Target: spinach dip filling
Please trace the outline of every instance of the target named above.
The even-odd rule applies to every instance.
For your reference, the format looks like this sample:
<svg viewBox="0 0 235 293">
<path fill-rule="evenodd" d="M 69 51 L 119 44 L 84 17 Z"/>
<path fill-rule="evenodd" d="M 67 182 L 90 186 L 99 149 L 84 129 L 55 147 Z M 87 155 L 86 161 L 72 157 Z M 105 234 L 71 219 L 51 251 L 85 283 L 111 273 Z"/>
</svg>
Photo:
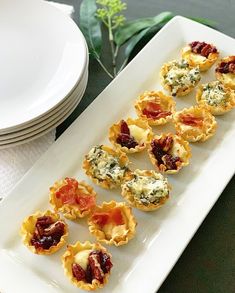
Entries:
<svg viewBox="0 0 235 293">
<path fill-rule="evenodd" d="M 156 172 L 156 176 L 144 176 L 140 175 L 136 172 L 134 172 L 133 177 L 131 180 L 124 183 L 123 188 L 129 190 L 127 191 L 131 192 L 135 199 L 136 200 L 142 204 L 146 205 L 159 203 L 162 198 L 168 196 L 169 192 L 167 179 L 162 176 L 161 174 L 157 173 Z"/>
<path fill-rule="evenodd" d="M 208 105 L 213 106 L 226 105 L 227 100 L 227 96 L 223 86 L 219 81 L 215 81 L 204 85 L 203 88 L 202 97 L 201 97 Z"/>
<path fill-rule="evenodd" d="M 106 151 L 102 149 L 102 145 L 100 146 L 96 146 L 92 148 L 86 157 L 86 158 L 90 165 L 90 173 L 91 171 L 93 177 L 96 178 L 101 181 L 106 180 L 110 180 L 114 183 L 117 184 L 121 184 L 122 180 L 125 175 L 126 171 L 129 170 L 127 166 L 121 166 L 119 160 L 119 158 L 114 156 Z"/>
<path fill-rule="evenodd" d="M 170 64 L 170 68 L 169 70 L 164 77 L 164 83 L 170 86 L 172 90 L 172 94 L 173 96 L 177 94 L 178 90 L 182 89 L 182 88 L 195 86 L 198 81 L 200 80 L 200 76 L 199 67 L 190 68 L 188 63 L 184 60 L 180 60 L 182 61 L 172 61 Z"/>
</svg>

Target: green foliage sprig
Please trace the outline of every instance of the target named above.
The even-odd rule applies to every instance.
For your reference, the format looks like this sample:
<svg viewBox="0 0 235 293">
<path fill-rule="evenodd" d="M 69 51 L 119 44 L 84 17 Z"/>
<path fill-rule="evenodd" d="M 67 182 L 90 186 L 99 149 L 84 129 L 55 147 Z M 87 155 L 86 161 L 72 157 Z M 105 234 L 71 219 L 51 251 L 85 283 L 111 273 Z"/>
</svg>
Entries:
<svg viewBox="0 0 235 293">
<path fill-rule="evenodd" d="M 90 55 L 94 57 L 103 69 L 109 76 L 110 78 L 114 78 L 126 65 L 133 51 L 139 42 L 149 38 L 153 32 L 155 33 L 171 19 L 175 16 L 172 12 L 163 12 L 153 17 L 137 19 L 132 21 L 126 21 L 126 17 L 122 14 L 127 8 L 127 4 L 121 0 L 83 0 L 80 9 L 80 27 L 86 39 L 89 49 Z M 102 22 L 108 31 L 108 36 L 111 49 L 112 67 L 112 72 L 109 71 L 101 59 L 102 36 L 101 29 L 101 24 Z M 125 46 L 125 57 L 122 64 L 118 70 L 117 68 L 117 58 L 119 50 L 121 46 Z M 215 27 L 216 23 L 210 20 L 202 18 L 191 18 L 191 19 L 211 27 Z"/>
</svg>

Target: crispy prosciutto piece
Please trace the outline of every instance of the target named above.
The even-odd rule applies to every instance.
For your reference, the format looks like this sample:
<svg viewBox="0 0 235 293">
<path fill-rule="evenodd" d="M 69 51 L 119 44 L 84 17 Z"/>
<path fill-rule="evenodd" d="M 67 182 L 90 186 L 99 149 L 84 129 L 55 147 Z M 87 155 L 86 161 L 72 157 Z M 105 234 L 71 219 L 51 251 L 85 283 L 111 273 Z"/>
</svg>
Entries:
<svg viewBox="0 0 235 293">
<path fill-rule="evenodd" d="M 153 102 L 148 102 L 142 112 L 148 118 L 156 119 L 163 118 L 169 115 L 171 115 L 171 112 L 169 111 L 165 111 L 162 109 L 160 104 Z"/>
<path fill-rule="evenodd" d="M 78 186 L 78 181 L 72 178 L 65 178 L 66 184 L 67 185 L 63 185 L 57 192 L 56 190 L 56 197 L 60 199 L 61 199 L 62 203 L 65 204 L 76 204 L 76 193 Z"/>
<path fill-rule="evenodd" d="M 183 124 L 188 125 L 194 127 L 202 127 L 203 125 L 203 118 L 201 117 L 196 117 L 190 114 L 186 114 L 184 115 L 180 115 L 180 120 Z"/>
<path fill-rule="evenodd" d="M 83 211 L 88 209 L 95 205 L 95 197 L 88 194 L 84 194 L 80 187 L 79 186 L 78 181 L 72 178 L 65 178 L 65 180 L 67 184 L 63 186 L 57 191 L 56 192 L 56 197 L 60 199 L 62 202 L 62 204 L 79 205 L 79 208 Z"/>
<path fill-rule="evenodd" d="M 101 227 L 105 225 L 110 223 L 114 223 L 116 225 L 122 225 L 125 223 L 124 220 L 121 210 L 118 208 L 116 208 L 111 211 L 107 213 L 108 212 L 100 212 L 94 213 L 92 217 L 92 221 L 101 226 Z"/>
</svg>

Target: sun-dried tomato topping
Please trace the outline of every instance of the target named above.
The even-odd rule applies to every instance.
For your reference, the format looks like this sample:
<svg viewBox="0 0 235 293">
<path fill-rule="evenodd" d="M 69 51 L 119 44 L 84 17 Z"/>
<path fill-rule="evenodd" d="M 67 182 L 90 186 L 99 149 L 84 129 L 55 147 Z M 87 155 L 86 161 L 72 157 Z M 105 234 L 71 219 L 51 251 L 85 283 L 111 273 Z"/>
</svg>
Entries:
<svg viewBox="0 0 235 293">
<path fill-rule="evenodd" d="M 167 116 L 171 115 L 171 113 L 172 112 L 163 110 L 160 104 L 153 102 L 148 102 L 142 112 L 147 118 L 158 119 L 163 118 Z"/>
<path fill-rule="evenodd" d="M 85 281 L 88 283 L 92 283 L 92 280 L 95 279 L 99 281 L 101 283 L 103 283 L 105 274 L 110 272 L 110 271 L 112 267 L 113 266 L 109 255 L 106 253 L 100 250 L 94 250 L 89 254 L 88 259 L 88 264 L 86 269 L 84 270 L 79 264 L 75 263 L 72 264 L 72 272 L 74 277 L 79 281 Z"/>
<path fill-rule="evenodd" d="M 35 230 L 32 238 L 31 239 L 31 244 L 36 248 L 49 249 L 51 246 L 56 245 L 60 242 L 61 237 L 64 235 L 65 229 L 65 225 L 62 221 L 58 221 L 54 222 L 51 216 L 44 216 L 43 217 L 39 217 L 35 225 Z"/>
<path fill-rule="evenodd" d="M 123 225 L 125 222 L 120 208 L 115 208 L 109 212 L 100 212 L 94 213 L 92 217 L 92 221 L 102 227 L 107 224 L 109 223 L 113 223 L 116 225 Z"/>
<path fill-rule="evenodd" d="M 100 265 L 101 263 L 100 255 L 99 252 L 94 251 L 92 252 L 91 252 L 88 258 L 89 263 L 91 267 L 92 275 L 93 279 L 95 279 L 101 282 L 101 283 L 103 282 L 104 274 L 104 273 Z"/>
<path fill-rule="evenodd" d="M 84 269 L 78 264 L 77 263 L 73 263 L 72 266 L 72 272 L 74 277 L 79 281 L 85 280 L 86 278 L 86 273 Z"/>
<path fill-rule="evenodd" d="M 123 134 L 125 134 L 130 135 L 130 131 L 129 128 L 127 124 L 123 119 L 121 122 L 120 128 L 120 132 Z"/>
<path fill-rule="evenodd" d="M 167 154 L 162 157 L 162 161 L 163 161 L 165 166 L 166 166 L 168 170 L 175 170 L 177 169 L 177 165 L 176 163 L 181 161 L 179 157 L 174 157 L 170 154 Z"/>
<path fill-rule="evenodd" d="M 235 74 L 235 57 L 234 60 L 228 61 L 230 62 L 226 62 L 222 61 L 218 66 L 217 65 L 216 72 L 224 73 L 222 74 L 231 73 Z"/>
<path fill-rule="evenodd" d="M 208 57 L 210 53 L 216 53 L 217 51 L 216 47 L 210 44 L 208 44 L 204 42 L 195 41 L 189 44 L 193 53 L 200 54 L 202 56 L 207 58 Z"/>
<path fill-rule="evenodd" d="M 165 136 L 167 137 L 163 137 L 158 140 L 158 143 L 163 151 L 166 152 L 167 152 L 172 148 L 174 140 L 173 139 L 171 136 Z"/>
<path fill-rule="evenodd" d="M 100 264 L 102 269 L 104 273 L 108 273 L 111 269 L 113 265 L 112 264 L 110 257 L 108 254 L 101 251 L 99 251 L 100 258 L 101 262 Z"/>
<path fill-rule="evenodd" d="M 169 136 L 169 138 L 167 135 L 167 137 L 152 141 L 151 146 L 153 155 L 154 155 L 157 161 L 157 165 L 160 167 L 160 165 L 165 165 L 167 171 L 168 170 L 176 170 L 178 167 L 176 163 L 176 162 L 180 162 L 182 160 L 178 157 L 175 157 L 172 155 L 168 153 L 171 149 L 173 145 L 173 138 Z"/>
<path fill-rule="evenodd" d="M 95 206 L 95 197 L 93 196 L 85 195 L 81 195 L 79 194 L 76 199 L 76 203 L 78 204 L 81 211 L 90 209 L 91 208 L 94 206 Z"/>
<path fill-rule="evenodd" d="M 180 122 L 181 122 L 186 125 L 192 126 L 193 127 L 202 127 L 203 123 L 203 118 L 201 117 L 196 117 L 190 114 L 181 114 L 179 118 L 180 118 Z"/>
<path fill-rule="evenodd" d="M 123 147 L 127 147 L 128 149 L 133 148 L 135 148 L 138 144 L 133 136 L 130 135 L 130 131 L 128 126 L 126 122 L 123 120 L 122 119 L 120 126 L 120 133 L 117 137 L 116 142 L 122 146 Z"/>
</svg>

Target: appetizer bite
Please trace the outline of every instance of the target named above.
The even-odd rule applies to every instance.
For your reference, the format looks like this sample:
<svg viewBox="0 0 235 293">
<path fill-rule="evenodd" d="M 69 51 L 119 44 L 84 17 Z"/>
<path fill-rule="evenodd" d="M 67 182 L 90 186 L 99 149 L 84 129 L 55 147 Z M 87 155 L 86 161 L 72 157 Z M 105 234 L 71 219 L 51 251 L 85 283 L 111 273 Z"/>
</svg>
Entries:
<svg viewBox="0 0 235 293">
<path fill-rule="evenodd" d="M 66 239 L 68 235 L 68 228 L 66 223 L 62 220 L 61 220 L 59 215 L 48 210 L 49 211 L 43 212 L 39 211 L 31 215 L 27 218 L 25 218 L 20 229 L 20 233 L 23 239 L 23 243 L 34 253 L 44 255 L 52 254 L 58 250 L 66 243 Z"/>
<path fill-rule="evenodd" d="M 146 91 L 138 98 L 135 104 L 135 108 L 136 112 L 139 117 L 140 118 L 147 121 L 149 125 L 162 125 L 166 123 L 171 120 L 175 109 L 175 102 L 172 98 L 171 96 L 167 96 L 165 95 L 160 91 Z"/>
<path fill-rule="evenodd" d="M 108 281 L 111 269 L 113 265 L 111 261 L 111 256 L 103 246 L 98 243 L 92 244 L 88 241 L 82 243 L 78 241 L 78 242 L 73 245 L 68 245 L 66 251 L 62 257 L 62 261 L 65 275 L 70 279 L 71 283 L 81 289 L 90 291 L 99 288 L 103 288 Z"/>
<path fill-rule="evenodd" d="M 118 202 L 112 201 L 110 202 L 104 202 L 101 206 L 97 206 L 96 209 L 89 219 L 88 222 L 90 232 L 96 237 L 98 241 L 110 245 L 114 244 L 115 246 L 119 246 L 128 243 L 128 241 L 134 237 L 135 233 L 136 224 L 137 224 L 135 219 L 132 213 L 132 209 L 123 202 Z"/>
<path fill-rule="evenodd" d="M 149 156 L 152 163 L 157 169 L 159 171 L 164 173 L 173 174 L 178 172 L 183 166 L 187 166 L 189 163 L 189 159 L 191 156 L 191 151 L 189 145 L 189 143 L 179 136 L 171 133 L 156 135 L 149 146 L 148 151 Z"/>
<path fill-rule="evenodd" d="M 217 49 L 214 45 L 203 42 L 195 41 L 193 42 L 192 42 L 182 49 L 182 58 L 186 60 L 190 65 L 191 66 L 199 66 L 200 71 L 205 71 L 207 70 L 215 63 L 219 56 L 219 53 Z"/>
<path fill-rule="evenodd" d="M 55 211 L 63 213 L 64 216 L 69 219 L 74 220 L 78 218 L 82 218 L 89 214 L 95 205 L 96 198 L 96 194 L 92 187 L 84 182 L 79 182 L 75 179 L 66 177 L 65 179 L 55 182 L 53 186 L 50 189 L 50 202 L 54 208 Z"/>
<path fill-rule="evenodd" d="M 232 88 L 230 89 L 235 89 L 235 56 L 229 56 L 222 59 L 221 59 L 216 68 L 216 78 L 226 86 Z"/>
<path fill-rule="evenodd" d="M 149 126 L 147 122 L 141 119 L 136 119 L 128 118 L 126 121 L 122 120 L 117 123 L 112 125 L 109 131 L 109 139 L 112 144 L 116 147 L 127 153 L 132 153 L 139 152 L 145 149 L 147 144 L 151 141 L 152 135 L 152 130 L 150 126 Z"/>
<path fill-rule="evenodd" d="M 91 178 L 93 182 L 102 187 L 108 189 L 116 188 L 120 186 L 129 170 L 128 166 L 129 160 L 125 153 L 120 150 L 114 150 L 107 146 L 102 145 L 98 145 L 93 147 L 85 157 L 85 159 L 83 162 L 83 168 L 87 176 Z"/>
<path fill-rule="evenodd" d="M 196 99 L 199 106 L 204 106 L 214 115 L 221 115 L 229 111 L 235 107 L 235 92 L 229 88 L 224 86 L 220 81 L 213 81 L 208 83 L 200 85 L 197 90 Z"/>
<path fill-rule="evenodd" d="M 162 86 L 172 94 L 172 96 L 178 96 L 178 97 L 186 95 L 193 90 L 200 80 L 201 78 L 198 65 L 197 67 L 195 67 L 191 66 L 186 60 L 182 60 L 178 61 L 174 60 L 163 65 L 160 71 L 160 74 Z"/>
<path fill-rule="evenodd" d="M 163 177 L 163 175 L 152 170 L 151 171 L 147 170 L 141 170 L 137 169 L 129 175 L 129 177 L 122 186 L 122 196 L 134 207 L 144 211 L 152 211 L 157 209 L 165 203 L 169 197 L 169 187 L 167 179 Z"/>
<path fill-rule="evenodd" d="M 191 142 L 201 141 L 202 142 L 208 139 L 215 134 L 216 129 L 217 125 L 215 118 L 206 108 L 197 106 L 192 107 L 183 109 L 182 111 L 176 112 L 174 116 L 174 120 L 175 126 L 177 133 L 185 139 Z"/>
</svg>

